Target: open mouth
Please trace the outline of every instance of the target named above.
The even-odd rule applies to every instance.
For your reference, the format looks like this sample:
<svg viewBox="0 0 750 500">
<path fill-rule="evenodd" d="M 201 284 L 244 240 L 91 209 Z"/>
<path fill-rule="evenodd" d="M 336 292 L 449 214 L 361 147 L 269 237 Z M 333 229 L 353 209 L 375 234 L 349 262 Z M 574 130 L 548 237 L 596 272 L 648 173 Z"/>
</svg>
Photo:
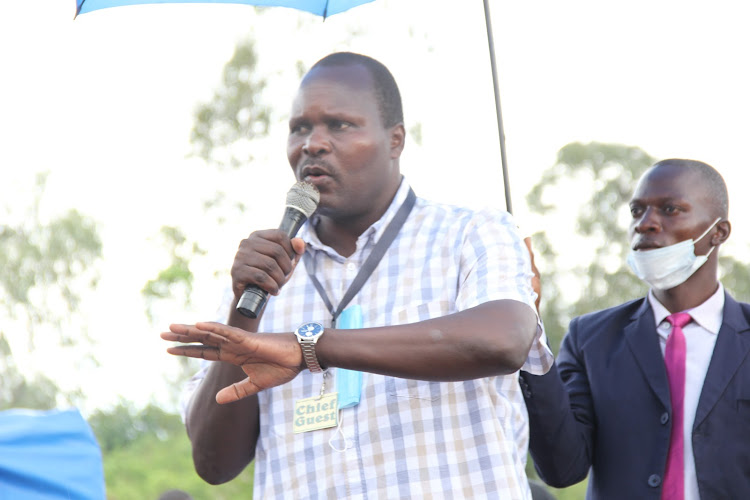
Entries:
<svg viewBox="0 0 750 500">
<path fill-rule="evenodd" d="M 303 168 L 301 172 L 301 180 L 315 184 L 325 179 L 330 178 L 330 175 L 327 170 L 318 166 L 311 165 Z"/>
<path fill-rule="evenodd" d="M 633 250 L 638 251 L 646 251 L 655 249 L 660 248 L 660 246 L 655 244 L 656 243 L 644 242 L 643 242 L 635 244 L 632 248 Z"/>
</svg>

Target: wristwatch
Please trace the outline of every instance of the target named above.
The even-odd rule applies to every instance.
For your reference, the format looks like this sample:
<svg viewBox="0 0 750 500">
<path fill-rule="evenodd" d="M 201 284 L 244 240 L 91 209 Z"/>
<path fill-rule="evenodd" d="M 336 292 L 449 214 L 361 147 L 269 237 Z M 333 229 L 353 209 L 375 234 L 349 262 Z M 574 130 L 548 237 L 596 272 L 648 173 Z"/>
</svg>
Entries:
<svg viewBox="0 0 750 500">
<path fill-rule="evenodd" d="M 315 350 L 315 345 L 324 332 L 324 328 L 321 323 L 313 322 L 308 322 L 301 325 L 295 330 L 295 334 L 301 347 L 304 360 L 310 372 L 315 373 L 321 373 L 325 371 L 320 365 Z"/>
</svg>

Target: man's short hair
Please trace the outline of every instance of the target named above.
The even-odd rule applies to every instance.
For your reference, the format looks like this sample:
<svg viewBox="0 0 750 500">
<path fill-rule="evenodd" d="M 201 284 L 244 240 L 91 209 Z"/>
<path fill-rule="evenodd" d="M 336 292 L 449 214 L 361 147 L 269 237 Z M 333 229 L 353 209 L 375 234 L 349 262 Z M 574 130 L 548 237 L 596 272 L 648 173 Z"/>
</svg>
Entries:
<svg viewBox="0 0 750 500">
<path fill-rule="evenodd" d="M 672 158 L 659 161 L 653 165 L 653 169 L 660 166 L 676 166 L 687 169 L 698 174 L 705 182 L 705 186 L 715 203 L 715 207 L 718 211 L 717 215 L 726 218 L 728 215 L 728 194 L 726 184 L 720 173 L 714 168 L 706 163 L 700 161 L 687 159 Z"/>
<path fill-rule="evenodd" d="M 388 128 L 404 121 L 401 97 L 396 81 L 388 69 L 380 62 L 370 57 L 360 54 L 349 52 L 337 52 L 325 56 L 312 66 L 311 71 L 316 68 L 321 67 L 363 65 L 372 77 L 378 107 L 384 126 Z"/>
</svg>

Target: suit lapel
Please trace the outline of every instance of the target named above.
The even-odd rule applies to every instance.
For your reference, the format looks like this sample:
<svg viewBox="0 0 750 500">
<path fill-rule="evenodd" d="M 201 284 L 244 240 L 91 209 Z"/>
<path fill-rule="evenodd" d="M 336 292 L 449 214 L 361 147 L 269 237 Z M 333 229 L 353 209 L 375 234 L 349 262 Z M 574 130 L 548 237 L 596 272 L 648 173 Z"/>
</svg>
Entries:
<svg viewBox="0 0 750 500">
<path fill-rule="evenodd" d="M 666 408 L 670 407 L 669 389 L 666 372 L 655 326 L 655 319 L 647 298 L 644 298 L 642 304 L 630 319 L 631 321 L 624 327 L 624 335 L 639 367 L 647 383 L 656 396 Z"/>
<path fill-rule="evenodd" d="M 716 342 L 701 393 L 695 417 L 693 429 L 697 428 L 715 405 L 750 350 L 750 325 L 742 312 L 740 306 L 729 294 L 725 293 L 725 301 L 722 324 Z"/>
</svg>

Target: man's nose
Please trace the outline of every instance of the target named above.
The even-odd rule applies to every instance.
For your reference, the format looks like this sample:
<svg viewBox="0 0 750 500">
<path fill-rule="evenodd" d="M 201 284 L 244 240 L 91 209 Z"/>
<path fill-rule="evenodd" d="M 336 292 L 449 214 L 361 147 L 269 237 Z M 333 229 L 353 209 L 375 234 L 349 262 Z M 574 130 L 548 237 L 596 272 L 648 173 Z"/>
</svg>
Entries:
<svg viewBox="0 0 750 500">
<path fill-rule="evenodd" d="M 307 137 L 303 145 L 303 152 L 311 156 L 317 156 L 330 151 L 330 142 L 327 133 L 319 127 L 313 127 Z"/>
<path fill-rule="evenodd" d="M 651 208 L 646 208 L 643 212 L 640 217 L 634 221 L 634 230 L 639 233 L 654 232 L 660 230 L 661 227 L 657 212 Z"/>
</svg>

